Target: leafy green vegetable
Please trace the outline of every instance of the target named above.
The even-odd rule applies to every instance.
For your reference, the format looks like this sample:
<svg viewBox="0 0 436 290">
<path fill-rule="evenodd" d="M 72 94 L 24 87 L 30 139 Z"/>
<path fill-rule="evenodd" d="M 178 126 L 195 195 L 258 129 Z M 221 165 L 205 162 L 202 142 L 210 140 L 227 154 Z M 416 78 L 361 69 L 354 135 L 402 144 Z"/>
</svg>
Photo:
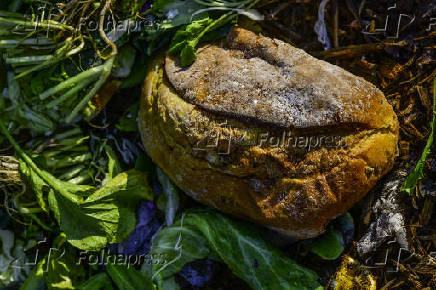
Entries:
<svg viewBox="0 0 436 290">
<path fill-rule="evenodd" d="M 157 168 L 157 175 L 160 182 L 163 188 L 163 194 L 159 197 L 158 206 L 163 205 L 159 208 L 165 212 L 165 218 L 167 227 L 172 225 L 178 209 L 179 207 L 179 195 L 178 191 L 176 187 L 160 168 Z M 160 205 L 159 203 L 160 200 Z"/>
<path fill-rule="evenodd" d="M 410 195 L 412 195 L 418 183 L 418 181 L 424 177 L 424 169 L 427 159 L 430 154 L 432 145 L 434 145 L 434 134 L 436 123 L 436 77 L 433 84 L 433 116 L 432 121 L 430 124 L 430 133 L 423 151 L 414 169 L 407 177 L 405 181 L 400 190 L 406 192 Z"/>
<path fill-rule="evenodd" d="M 24 282 L 19 289 L 22 290 L 41 290 L 45 289 L 44 270 L 44 268 L 46 260 L 42 259 L 34 268 L 30 274 Z"/>
<path fill-rule="evenodd" d="M 219 22 L 224 21 L 229 15 L 226 14 L 225 17 L 223 16 L 217 20 L 214 20 L 208 17 L 198 20 L 192 22 L 188 25 L 183 28 L 179 29 L 176 33 L 170 45 L 169 53 L 175 53 L 180 52 L 181 62 L 181 66 L 187 66 L 191 64 L 195 60 L 196 56 L 196 48 L 202 37 L 210 30 Z"/>
<path fill-rule="evenodd" d="M 112 290 L 113 288 L 112 283 L 110 279 L 106 273 L 100 273 L 93 276 L 83 283 L 76 288 L 78 290 L 101 290 L 99 289 L 108 290 Z"/>
<path fill-rule="evenodd" d="M 317 274 L 297 264 L 280 251 L 264 241 L 256 229 L 249 224 L 231 219 L 212 210 L 199 209 L 186 211 L 173 225 L 162 229 L 153 244 L 151 253 L 164 255 L 168 263 L 153 265 L 153 277 L 157 280 L 159 288 L 162 289 L 164 281 L 182 269 L 184 264 L 194 260 L 208 257 L 221 260 L 238 276 L 249 284 L 253 289 L 312 289 L 320 287 L 317 281 Z"/>
<path fill-rule="evenodd" d="M 109 275 L 117 287 L 121 290 L 128 290 L 147 289 L 151 290 L 155 288 L 153 284 L 151 279 L 146 274 L 139 271 L 131 267 L 129 268 L 125 266 L 121 265 L 108 264 L 106 268 Z"/>
<path fill-rule="evenodd" d="M 61 234 L 54 239 L 50 252 L 41 259 L 23 284 L 20 289 L 25 290 L 44 289 L 44 285 L 49 289 L 76 289 L 77 285 L 85 279 L 86 274 L 84 268 L 78 264 L 76 262 L 77 251 L 71 246 L 65 243 L 66 239 L 65 234 Z"/>
<path fill-rule="evenodd" d="M 77 185 L 59 180 L 47 172 L 38 168 L 29 156 L 25 154 L 0 121 L 0 130 L 8 139 L 20 157 L 20 167 L 26 169 L 21 172 L 32 184 L 40 203 L 47 209 L 46 203 L 42 202 L 44 194 L 48 193 L 48 204 L 60 227 L 61 231 L 65 232 L 69 243 L 80 249 L 87 250 L 98 250 L 107 244 L 121 242 L 133 229 L 135 225 L 135 208 L 138 202 L 143 199 L 152 200 L 153 194 L 147 183 L 146 175 L 136 170 L 120 173 L 99 189 L 91 193 L 94 187 Z"/>
<path fill-rule="evenodd" d="M 311 246 L 311 251 L 319 256 L 324 259 L 329 260 L 333 260 L 338 258 L 342 253 L 344 249 L 344 242 L 342 234 L 340 231 L 332 228 L 320 237 L 315 240 Z"/>
<path fill-rule="evenodd" d="M 103 183 L 104 184 L 115 176 L 122 172 L 122 169 L 117 157 L 115 153 L 111 147 L 107 145 L 106 144 L 104 148 L 108 158 L 108 172 Z"/>
<path fill-rule="evenodd" d="M 153 265 L 153 275 L 157 280 L 158 284 L 161 285 L 165 279 L 167 279 L 179 272 L 186 263 L 199 259 L 203 259 L 209 256 L 211 251 L 208 241 L 198 229 L 185 223 L 185 218 L 188 216 L 183 214 L 182 219 L 177 220 L 172 226 L 162 228 L 159 232 L 152 246 L 151 251 L 151 255 L 161 255 L 165 257 L 166 263 L 163 265 Z"/>
<path fill-rule="evenodd" d="M 145 199 L 152 200 L 153 195 L 151 190 L 146 183 L 146 175 L 134 170 L 132 170 L 118 175 L 92 194 L 81 203 L 75 203 L 53 191 L 49 192 L 49 202 L 62 231 L 66 233 L 69 241 L 72 245 L 80 249 L 87 250 L 97 250 L 103 247 L 108 243 L 114 243 L 121 242 L 133 229 L 136 223 L 135 214 L 135 210 L 136 206 L 140 200 Z"/>
<path fill-rule="evenodd" d="M 185 19 L 179 23 L 176 23 L 175 19 L 172 22 L 171 28 L 179 25 L 184 22 L 189 23 L 178 30 L 175 35 L 170 45 L 169 53 L 176 53 L 180 52 L 180 62 L 183 67 L 191 65 L 196 57 L 196 47 L 204 38 L 209 33 L 223 26 L 233 19 L 238 14 L 243 14 L 255 20 L 260 20 L 264 18 L 256 10 L 248 9 L 252 7 L 260 0 L 230 1 L 211 1 L 196 0 L 192 1 L 197 5 L 201 5 L 203 9 L 196 9 L 196 13 L 189 13 L 189 21 Z M 165 10 L 175 4 L 167 1 L 158 1 L 156 7 L 152 11 L 161 9 Z M 217 19 L 211 19 L 206 12 L 211 10 L 228 11 Z M 176 16 L 175 18 L 180 17 L 183 20 L 183 16 Z M 174 1 L 178 3 L 182 1 Z"/>
<path fill-rule="evenodd" d="M 52 131 L 62 121 L 69 123 L 75 120 L 77 115 L 84 110 L 89 113 L 94 107 L 89 102 L 94 95 L 102 88 L 111 73 L 115 63 L 124 63 L 116 60 L 118 52 L 117 47 L 108 37 L 104 30 L 106 26 L 103 20 L 98 26 L 100 33 L 91 35 L 88 30 L 75 29 L 76 27 L 94 22 L 100 17 L 100 13 L 106 14 L 115 1 L 108 1 L 106 5 L 97 5 L 93 11 L 91 5 L 78 5 L 70 17 L 62 17 L 49 12 L 53 16 L 48 19 L 43 14 L 48 13 L 45 9 L 52 5 L 44 6 L 44 9 L 33 9 L 32 18 L 23 14 L 0 11 L 1 31 L 0 50 L 6 63 L 10 65 L 10 69 L 15 73 L 14 80 L 19 80 L 23 95 L 18 98 L 21 102 L 19 112 L 24 114 L 17 120 L 20 127 L 29 128 L 37 132 Z M 71 74 L 65 74 L 55 73 L 62 78 L 54 79 L 53 74 L 53 69 L 68 67 Z M 77 22 L 75 15 L 88 15 Z M 111 47 L 111 54 L 103 47 L 103 43 Z M 117 70 L 118 76 L 123 72 L 127 74 L 126 70 Z M 32 5 L 27 5 L 27 9 L 32 9 Z M 19 38 L 23 31 L 28 31 Z M 28 0 L 25 2 L 41 2 Z M 13 33 L 19 29 L 21 33 Z M 28 30 L 29 26 L 33 31 Z"/>
<path fill-rule="evenodd" d="M 54 240 L 54 244 L 50 253 L 45 259 L 46 268 L 44 272 L 44 276 L 47 288 L 52 289 L 74 289 L 77 284 L 84 280 L 86 274 L 84 268 L 77 264 L 76 258 L 77 254 L 75 249 L 69 245 L 64 243 L 66 238 L 64 234 L 62 234 Z"/>
<path fill-rule="evenodd" d="M 8 87 L 7 94 L 0 104 L 0 109 L 3 115 L 2 119 L 9 122 L 13 121 L 25 127 L 31 129 L 32 132 L 37 133 L 52 131 L 55 127 L 54 123 L 50 119 L 47 114 L 42 113 L 39 107 L 34 105 L 30 106 L 23 101 L 23 97 L 21 95 L 21 88 L 13 73 L 8 73 L 7 75 Z"/>
</svg>

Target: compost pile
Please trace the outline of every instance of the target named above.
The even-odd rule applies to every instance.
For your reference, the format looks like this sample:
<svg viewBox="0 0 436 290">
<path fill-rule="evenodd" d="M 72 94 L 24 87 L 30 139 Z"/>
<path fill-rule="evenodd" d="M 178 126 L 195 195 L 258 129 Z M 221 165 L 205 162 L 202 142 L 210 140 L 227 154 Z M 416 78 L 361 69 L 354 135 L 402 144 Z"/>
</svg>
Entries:
<svg viewBox="0 0 436 290">
<path fill-rule="evenodd" d="M 34 289 L 38 287 L 73 289 L 154 289 L 274 289 L 326 287 L 344 289 L 432 288 L 436 288 L 436 216 L 434 206 L 436 199 L 436 159 L 434 140 L 436 89 L 436 1 L 306 0 L 233 1 L 211 0 L 60 1 L 16 0 L 0 4 L 0 94 L 0 202 L 0 289 Z M 195 202 L 177 188 L 146 154 L 140 139 L 137 124 L 141 88 L 150 62 L 156 55 L 168 52 L 180 57 L 181 66 L 189 66 L 196 59 L 196 51 L 200 43 L 218 41 L 235 25 L 285 41 L 316 57 L 337 65 L 369 81 L 382 90 L 398 117 L 400 125 L 400 139 L 394 168 L 358 203 L 347 213 L 332 221 L 323 235 L 313 239 L 295 240 L 215 211 Z"/>
</svg>

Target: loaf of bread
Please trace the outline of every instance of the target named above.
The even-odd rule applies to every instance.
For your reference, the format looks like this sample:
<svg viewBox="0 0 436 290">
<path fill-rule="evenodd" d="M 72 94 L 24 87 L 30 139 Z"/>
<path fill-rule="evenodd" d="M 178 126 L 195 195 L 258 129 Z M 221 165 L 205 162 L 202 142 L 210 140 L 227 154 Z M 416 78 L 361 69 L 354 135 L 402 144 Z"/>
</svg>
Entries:
<svg viewBox="0 0 436 290">
<path fill-rule="evenodd" d="M 186 68 L 181 67 L 176 56 L 157 57 L 151 66 L 143 87 L 139 125 L 145 149 L 157 165 L 187 194 L 202 203 L 234 216 L 255 222 L 289 236 L 299 238 L 309 238 L 321 234 L 330 220 L 346 211 L 369 191 L 379 179 L 392 168 L 396 152 L 399 130 L 397 118 L 382 92 L 370 83 L 336 66 L 317 59 L 287 43 L 259 35 L 241 28 L 234 28 L 222 42 L 201 47 L 194 63 Z"/>
</svg>

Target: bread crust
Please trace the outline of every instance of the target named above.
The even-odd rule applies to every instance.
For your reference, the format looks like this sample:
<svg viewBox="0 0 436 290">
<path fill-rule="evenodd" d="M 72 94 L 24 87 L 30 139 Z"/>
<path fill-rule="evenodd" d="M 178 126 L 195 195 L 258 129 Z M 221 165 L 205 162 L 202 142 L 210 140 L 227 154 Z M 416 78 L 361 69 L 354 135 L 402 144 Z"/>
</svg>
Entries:
<svg viewBox="0 0 436 290">
<path fill-rule="evenodd" d="M 257 35 L 252 32 L 237 28 L 229 33 L 226 41 L 218 45 L 206 45 L 199 50 L 197 59 L 191 67 L 182 70 L 174 57 L 156 57 L 145 80 L 141 99 L 139 125 L 144 146 L 150 156 L 182 190 L 200 202 L 232 215 L 252 221 L 296 238 L 309 238 L 319 235 L 331 219 L 345 212 L 371 189 L 380 177 L 387 173 L 393 166 L 398 138 L 398 124 L 397 117 L 381 92 L 371 84 L 333 65 L 316 59 L 284 42 Z M 219 93 L 213 86 L 234 81 L 236 69 L 251 69 L 255 70 L 269 68 L 271 77 L 276 82 L 269 85 L 273 90 L 255 93 L 262 105 L 253 110 L 251 81 L 257 82 L 257 87 L 264 89 L 268 87 L 268 78 L 249 71 L 245 78 L 238 78 L 238 84 L 224 86 Z M 274 97 L 294 86 L 299 86 L 298 94 L 282 94 L 280 104 L 274 103 Z M 333 146 L 327 146 L 327 141 L 336 140 Z M 242 85 L 246 87 L 237 91 L 234 87 Z M 314 140 L 321 144 L 314 147 Z"/>
</svg>

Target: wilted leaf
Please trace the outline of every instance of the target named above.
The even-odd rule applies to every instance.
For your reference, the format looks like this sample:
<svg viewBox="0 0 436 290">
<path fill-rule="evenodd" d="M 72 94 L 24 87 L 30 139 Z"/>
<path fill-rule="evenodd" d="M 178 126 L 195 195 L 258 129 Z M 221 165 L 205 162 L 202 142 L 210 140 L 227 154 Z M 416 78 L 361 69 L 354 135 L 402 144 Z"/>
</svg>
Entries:
<svg viewBox="0 0 436 290">
<path fill-rule="evenodd" d="M 335 229 L 331 229 L 320 237 L 315 240 L 311 246 L 311 251 L 319 256 L 324 259 L 329 260 L 333 260 L 338 258 L 342 253 L 344 249 L 344 242 L 343 237 L 341 232 Z"/>
<path fill-rule="evenodd" d="M 0 121 L 0 130 L 8 139 L 20 157 L 21 168 L 28 168 L 21 173 L 32 181 L 33 187 L 40 199 L 44 193 L 42 188 L 46 188 L 48 195 L 48 203 L 62 231 L 66 234 L 68 242 L 79 249 L 96 251 L 110 243 L 119 243 L 135 228 L 135 209 L 139 201 L 143 199 L 152 200 L 153 194 L 147 183 L 147 175 L 136 170 L 120 173 L 95 192 L 91 193 L 95 188 L 89 186 L 77 185 L 59 180 L 47 172 L 39 168 L 28 155 L 24 153 Z"/>
<path fill-rule="evenodd" d="M 118 288 L 120 290 L 128 290 L 149 289 L 151 290 L 155 288 L 150 278 L 145 274 L 139 271 L 132 267 L 128 267 L 120 265 L 108 264 L 106 269 L 110 277 Z"/>
<path fill-rule="evenodd" d="M 135 170 L 131 170 L 120 174 L 110 180 L 101 188 L 89 196 L 87 199 L 80 203 L 75 203 L 54 191 L 50 191 L 49 198 L 50 207 L 53 211 L 62 231 L 66 233 L 69 242 L 74 246 L 80 249 L 87 250 L 98 250 L 103 247 L 108 243 L 117 243 L 122 241 L 132 231 L 135 226 L 136 221 L 135 216 L 135 208 L 139 201 L 143 199 L 152 199 L 153 195 L 151 190 L 146 183 L 147 178 L 146 175 Z"/>
<path fill-rule="evenodd" d="M 113 288 L 112 283 L 107 274 L 105 273 L 100 273 L 98 274 L 93 276 L 83 283 L 76 288 L 78 290 L 101 290 L 99 289 L 108 290 L 112 290 Z"/>
<path fill-rule="evenodd" d="M 198 259 L 202 259 L 208 256 L 218 258 L 223 262 L 238 276 L 246 282 L 254 289 L 312 289 L 320 287 L 317 281 L 317 274 L 297 264 L 280 251 L 264 241 L 256 229 L 249 224 L 231 219 L 221 214 L 211 210 L 189 210 L 176 221 L 173 226 L 162 229 L 155 241 L 152 248 L 152 254 L 157 253 L 164 255 L 168 263 L 153 265 L 153 277 L 161 282 L 180 271 L 185 263 Z"/>
<path fill-rule="evenodd" d="M 177 212 L 179 207 L 179 195 L 178 191 L 176 187 L 160 168 L 157 168 L 157 175 L 160 183 L 161 183 L 163 190 L 161 197 L 163 198 L 162 206 L 161 210 L 165 211 L 165 220 L 168 227 L 172 225 Z"/>
</svg>

